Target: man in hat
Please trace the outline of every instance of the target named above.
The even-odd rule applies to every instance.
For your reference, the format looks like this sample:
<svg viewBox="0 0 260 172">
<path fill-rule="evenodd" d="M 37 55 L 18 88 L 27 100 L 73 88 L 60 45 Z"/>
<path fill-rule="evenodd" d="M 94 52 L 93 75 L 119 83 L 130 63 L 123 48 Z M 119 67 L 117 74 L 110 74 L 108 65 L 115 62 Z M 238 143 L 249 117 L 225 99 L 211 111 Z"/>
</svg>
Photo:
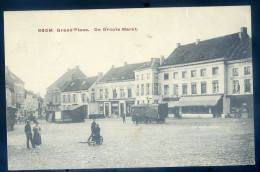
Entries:
<svg viewBox="0 0 260 172">
<path fill-rule="evenodd" d="M 26 121 L 25 130 L 27 141 L 27 148 L 31 148 L 29 146 L 29 141 L 30 141 L 33 148 L 35 148 L 34 143 L 32 141 L 32 134 L 30 122 L 29 120 Z"/>
</svg>

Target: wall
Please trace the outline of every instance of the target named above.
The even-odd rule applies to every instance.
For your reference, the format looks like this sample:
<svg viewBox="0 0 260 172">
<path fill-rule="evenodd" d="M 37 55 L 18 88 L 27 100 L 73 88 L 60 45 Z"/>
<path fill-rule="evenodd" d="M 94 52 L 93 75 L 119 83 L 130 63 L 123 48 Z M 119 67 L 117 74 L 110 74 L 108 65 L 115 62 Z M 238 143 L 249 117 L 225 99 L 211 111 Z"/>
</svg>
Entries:
<svg viewBox="0 0 260 172">
<path fill-rule="evenodd" d="M 253 94 L 253 86 L 252 63 L 252 59 L 245 59 L 241 60 L 231 61 L 227 63 L 228 71 L 228 79 L 227 77 L 228 83 L 228 89 L 227 94 L 230 95 L 238 95 Z M 236 93 L 234 92 L 233 91 L 233 81 L 235 80 L 239 81 L 240 89 L 240 91 Z M 245 92 L 245 79 L 250 79 L 251 86 L 251 91 L 249 92 Z M 244 68 L 246 67 L 250 67 L 250 73 L 249 75 L 245 75 L 244 72 Z M 238 76 L 233 76 L 233 69 L 236 68 L 238 69 Z"/>
<path fill-rule="evenodd" d="M 155 101 L 157 101 L 159 102 L 161 98 L 162 97 L 158 95 L 154 95 L 154 83 L 158 83 L 158 73 L 157 69 L 148 68 L 148 69 L 143 70 L 135 71 L 135 87 L 137 90 L 137 84 L 139 87 L 139 95 L 136 96 L 136 100 L 135 104 L 142 104 L 155 103 Z M 144 93 L 142 96 L 141 91 L 141 87 L 142 83 L 144 86 Z M 150 84 L 149 92 L 149 96 L 147 93 L 147 84 Z M 149 76 L 149 78 L 147 78 L 147 73 Z M 142 79 L 142 75 L 144 76 Z M 157 78 L 156 76 L 157 74 Z"/>
<path fill-rule="evenodd" d="M 160 70 L 159 77 L 159 83 L 161 83 L 161 94 L 164 95 L 164 85 L 169 85 L 169 95 L 163 97 L 175 97 L 173 94 L 173 86 L 174 84 L 178 84 L 178 96 L 183 96 L 182 91 L 182 84 L 187 84 L 187 95 L 192 95 L 191 88 L 191 83 L 196 83 L 197 85 L 197 94 L 194 95 L 201 95 L 201 82 L 206 82 L 207 88 L 207 90 L 205 94 L 223 94 L 224 92 L 224 62 L 219 61 L 221 62 L 213 62 L 201 64 L 186 65 L 181 65 L 173 67 L 169 66 L 169 68 L 163 69 Z M 218 80 L 219 84 L 219 89 L 218 93 L 213 93 L 213 88 L 212 81 L 216 81 L 214 80 Z M 218 74 L 214 75 L 212 75 L 212 68 L 214 67 L 218 67 Z M 200 70 L 202 69 L 206 69 L 206 76 L 203 76 L 205 77 L 200 76 Z M 187 71 L 187 78 L 182 78 L 182 71 Z M 192 70 L 196 70 L 196 77 L 191 77 L 191 72 Z M 169 74 L 169 78 L 168 80 L 164 80 L 164 76 L 165 72 Z M 173 79 L 173 74 L 174 72 L 178 72 L 177 79 Z"/>
</svg>

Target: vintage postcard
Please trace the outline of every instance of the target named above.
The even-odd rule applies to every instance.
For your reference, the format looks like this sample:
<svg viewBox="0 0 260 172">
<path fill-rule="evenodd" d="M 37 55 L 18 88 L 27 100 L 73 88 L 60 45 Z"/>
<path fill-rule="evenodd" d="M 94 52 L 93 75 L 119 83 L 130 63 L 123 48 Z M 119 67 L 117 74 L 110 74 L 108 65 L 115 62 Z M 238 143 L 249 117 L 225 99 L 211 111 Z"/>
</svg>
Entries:
<svg viewBox="0 0 260 172">
<path fill-rule="evenodd" d="M 8 170 L 122 168 L 209 166 L 255 165 L 253 93 L 251 14 L 250 6 L 221 6 L 217 7 L 199 7 L 87 10 L 41 11 L 4 11 L 5 57 L 8 165 Z"/>
</svg>

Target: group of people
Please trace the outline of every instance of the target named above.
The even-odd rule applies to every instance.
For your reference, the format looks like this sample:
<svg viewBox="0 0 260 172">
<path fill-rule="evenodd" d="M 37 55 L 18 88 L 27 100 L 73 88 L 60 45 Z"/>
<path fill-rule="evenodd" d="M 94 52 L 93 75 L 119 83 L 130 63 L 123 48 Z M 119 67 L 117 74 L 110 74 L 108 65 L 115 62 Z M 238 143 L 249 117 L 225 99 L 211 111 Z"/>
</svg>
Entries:
<svg viewBox="0 0 260 172">
<path fill-rule="evenodd" d="M 91 134 L 88 139 L 88 141 L 92 140 L 93 141 L 99 140 L 100 136 L 100 130 L 101 130 L 98 124 L 97 124 L 95 119 L 93 119 L 93 121 L 91 125 Z"/>
<path fill-rule="evenodd" d="M 29 143 L 30 141 L 33 148 L 37 148 L 35 147 L 38 146 L 42 144 L 41 137 L 41 129 L 38 122 L 37 121 L 33 121 L 35 125 L 33 128 L 33 130 L 31 128 L 31 122 L 32 121 L 28 120 L 26 122 L 25 128 L 26 140 L 27 144 L 27 148 L 30 148 Z M 33 131 L 33 133 L 31 132 Z"/>
</svg>

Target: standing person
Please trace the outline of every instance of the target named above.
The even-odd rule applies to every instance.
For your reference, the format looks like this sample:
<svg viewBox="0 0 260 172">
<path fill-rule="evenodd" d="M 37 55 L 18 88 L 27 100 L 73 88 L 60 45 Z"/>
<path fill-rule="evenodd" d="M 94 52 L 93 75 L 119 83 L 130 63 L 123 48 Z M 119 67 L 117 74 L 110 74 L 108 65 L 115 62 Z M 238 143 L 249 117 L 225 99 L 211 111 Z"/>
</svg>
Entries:
<svg viewBox="0 0 260 172">
<path fill-rule="evenodd" d="M 136 119 L 136 125 L 138 125 L 139 121 L 139 114 L 137 112 L 136 117 L 135 121 Z"/>
<path fill-rule="evenodd" d="M 33 128 L 34 135 L 33 136 L 33 141 L 34 145 L 38 146 L 39 145 L 42 143 L 41 138 L 41 129 L 38 122 L 36 122 L 36 126 L 34 127 Z"/>
<path fill-rule="evenodd" d="M 34 143 L 32 141 L 32 135 L 30 121 L 28 120 L 26 121 L 25 130 L 27 141 L 27 148 L 29 148 L 29 141 L 30 141 L 33 148 L 35 148 Z"/>
<path fill-rule="evenodd" d="M 127 124 L 126 123 L 126 114 L 124 112 L 122 115 L 123 123 Z"/>
<path fill-rule="evenodd" d="M 89 142 L 90 140 L 93 136 L 96 125 L 95 118 L 94 118 L 92 123 L 91 126 L 91 134 L 88 139 Z"/>
</svg>

